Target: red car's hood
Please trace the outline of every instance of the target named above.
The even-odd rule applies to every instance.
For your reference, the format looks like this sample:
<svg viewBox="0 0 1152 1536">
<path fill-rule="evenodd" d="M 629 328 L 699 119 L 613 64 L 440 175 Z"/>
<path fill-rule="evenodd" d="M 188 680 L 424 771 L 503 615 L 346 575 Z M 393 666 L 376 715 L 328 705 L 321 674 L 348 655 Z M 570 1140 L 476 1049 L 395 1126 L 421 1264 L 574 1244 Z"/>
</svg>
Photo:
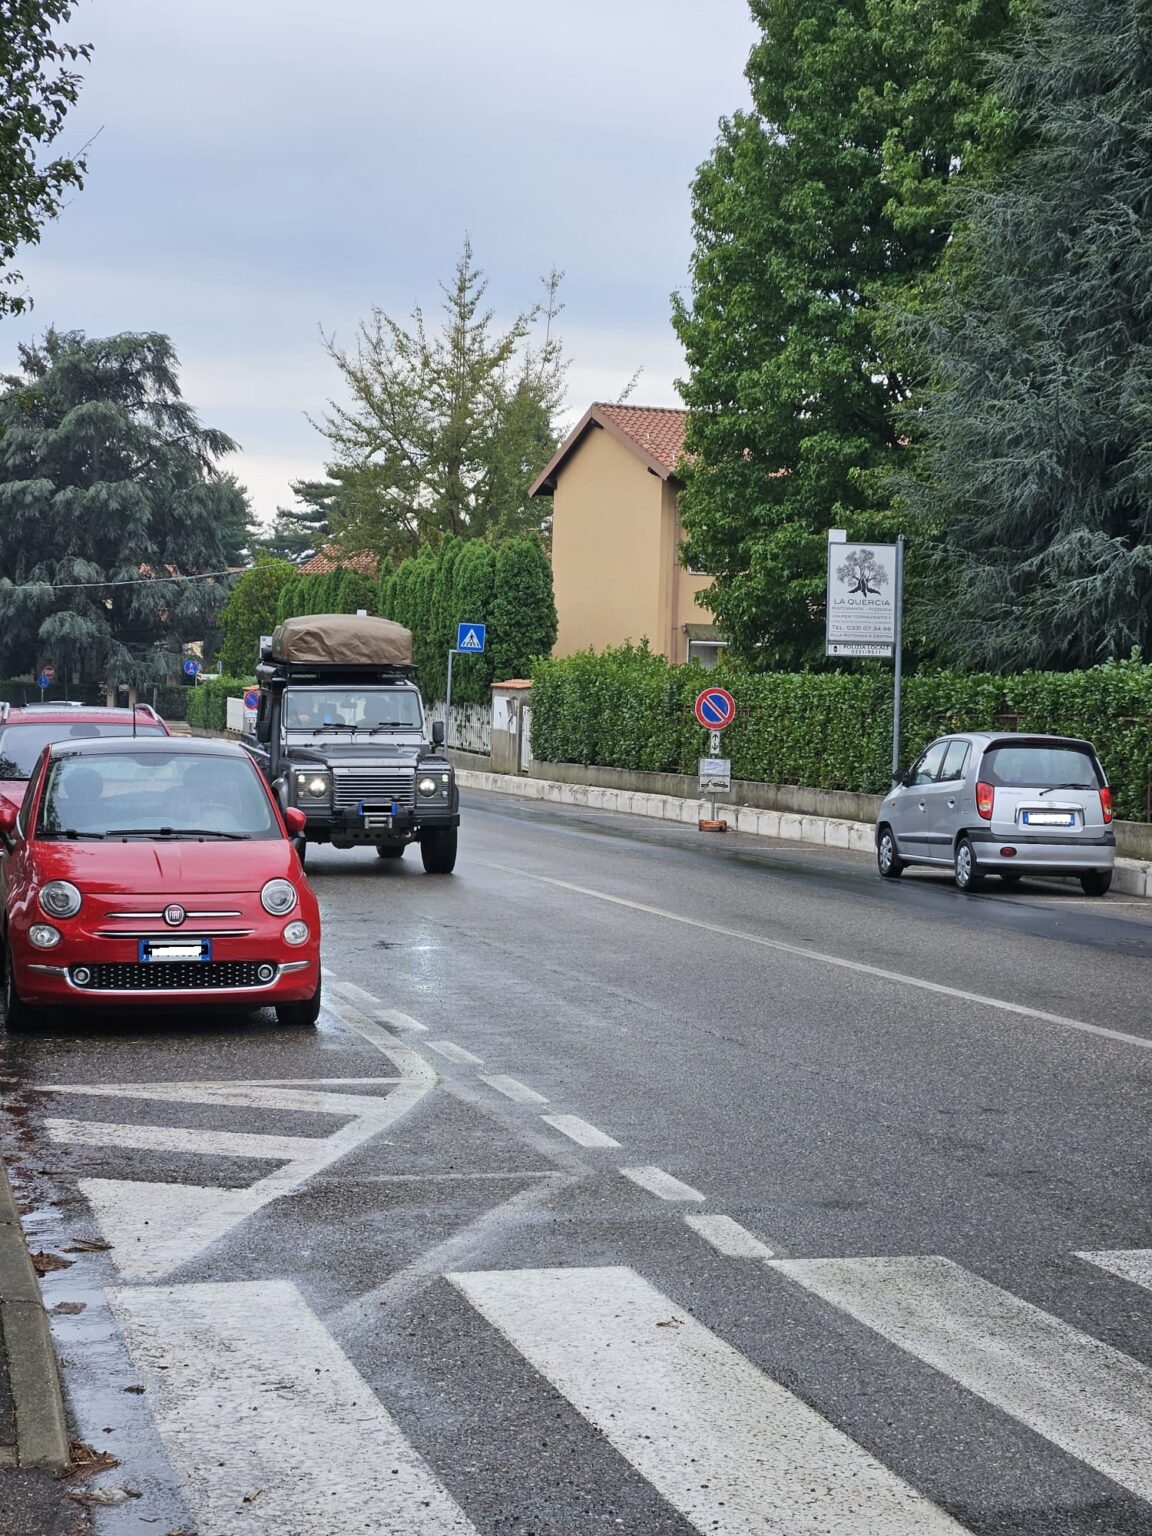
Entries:
<svg viewBox="0 0 1152 1536">
<path fill-rule="evenodd" d="M 257 892 L 271 877 L 299 878 L 299 865 L 290 841 L 284 839 L 231 842 L 225 840 L 152 842 L 135 840 L 110 842 L 37 841 L 30 846 L 39 884 L 54 879 L 70 879 L 84 891 L 129 895 L 197 893 Z"/>
</svg>

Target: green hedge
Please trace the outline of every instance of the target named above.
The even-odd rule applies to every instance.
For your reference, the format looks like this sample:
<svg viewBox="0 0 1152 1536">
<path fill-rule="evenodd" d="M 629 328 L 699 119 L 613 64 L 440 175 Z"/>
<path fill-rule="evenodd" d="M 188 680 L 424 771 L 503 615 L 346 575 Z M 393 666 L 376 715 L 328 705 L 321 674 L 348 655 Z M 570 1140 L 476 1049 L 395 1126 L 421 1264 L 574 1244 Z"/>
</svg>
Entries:
<svg viewBox="0 0 1152 1536">
<path fill-rule="evenodd" d="M 533 752 L 539 760 L 694 774 L 707 741 L 692 712 L 695 695 L 709 682 L 727 687 L 737 699 L 737 719 L 723 736 L 736 778 L 879 794 L 891 783 L 892 672 L 753 674 L 725 663 L 708 672 L 696 664 L 672 667 L 643 648 L 628 647 L 537 662 L 533 675 Z M 1134 659 L 1073 673 L 1027 673 L 1014 676 L 934 674 L 905 679 L 902 734 L 905 762 L 935 736 L 955 729 L 997 728 L 1079 735 L 1094 740 L 1113 785 L 1120 817 L 1147 820 L 1152 779 L 1152 667 Z"/>
<path fill-rule="evenodd" d="M 187 708 L 187 719 L 190 726 L 224 731 L 227 727 L 227 698 L 240 697 L 255 684 L 251 679 L 225 677 L 221 676 L 196 686 L 194 690 L 189 690 Z"/>
</svg>

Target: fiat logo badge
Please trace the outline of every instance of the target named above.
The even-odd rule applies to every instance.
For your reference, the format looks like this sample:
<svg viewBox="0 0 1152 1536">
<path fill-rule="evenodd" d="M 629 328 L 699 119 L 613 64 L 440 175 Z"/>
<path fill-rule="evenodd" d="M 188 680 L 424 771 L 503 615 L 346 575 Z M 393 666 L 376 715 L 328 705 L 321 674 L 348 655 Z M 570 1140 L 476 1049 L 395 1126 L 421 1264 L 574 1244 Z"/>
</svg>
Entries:
<svg viewBox="0 0 1152 1536">
<path fill-rule="evenodd" d="M 184 922 L 186 915 L 185 909 L 178 904 L 171 904 L 164 909 L 163 918 L 168 926 L 175 927 L 180 925 Z"/>
</svg>

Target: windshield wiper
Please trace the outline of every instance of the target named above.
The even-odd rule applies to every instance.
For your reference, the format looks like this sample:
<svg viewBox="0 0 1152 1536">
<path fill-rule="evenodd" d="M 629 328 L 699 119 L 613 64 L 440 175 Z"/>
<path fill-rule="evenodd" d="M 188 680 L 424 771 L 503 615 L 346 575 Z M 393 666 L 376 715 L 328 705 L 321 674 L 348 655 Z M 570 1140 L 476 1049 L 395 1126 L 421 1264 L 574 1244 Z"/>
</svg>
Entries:
<svg viewBox="0 0 1152 1536">
<path fill-rule="evenodd" d="M 1076 782 L 1066 783 L 1048 786 L 1038 791 L 1038 796 L 1046 794 L 1055 790 L 1069 789 L 1084 790 L 1091 790 L 1097 786 Z"/>
<path fill-rule="evenodd" d="M 250 840 L 250 834 L 212 829 L 161 827 L 154 828 L 138 828 L 110 829 L 107 833 L 94 835 L 109 837 L 138 837 L 142 838 L 159 837 L 169 839 L 192 838 L 215 838 L 229 840 Z"/>
<path fill-rule="evenodd" d="M 40 831 L 37 835 L 40 840 L 54 840 L 60 838 L 72 840 L 83 839 L 101 840 L 105 837 L 104 833 L 97 831 L 82 831 L 72 828 L 67 828 L 54 831 Z"/>
</svg>

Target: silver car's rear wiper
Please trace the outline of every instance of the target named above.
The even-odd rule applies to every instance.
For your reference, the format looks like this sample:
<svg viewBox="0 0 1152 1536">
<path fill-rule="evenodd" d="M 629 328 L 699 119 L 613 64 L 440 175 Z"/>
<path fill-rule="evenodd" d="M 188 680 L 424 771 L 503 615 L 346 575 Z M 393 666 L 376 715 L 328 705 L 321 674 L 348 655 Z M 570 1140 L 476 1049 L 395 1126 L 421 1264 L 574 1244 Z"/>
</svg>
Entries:
<svg viewBox="0 0 1152 1536">
<path fill-rule="evenodd" d="M 210 829 L 161 827 L 155 828 L 140 828 L 110 829 L 103 837 L 159 837 L 169 839 L 192 838 L 215 838 L 229 840 L 250 840 L 250 834 Z"/>
<path fill-rule="evenodd" d="M 1055 785 L 1047 786 L 1037 792 L 1038 797 L 1046 794 L 1055 790 L 1071 789 L 1082 790 L 1090 790 L 1098 787 L 1093 785 L 1080 783 L 1066 783 Z"/>
</svg>

